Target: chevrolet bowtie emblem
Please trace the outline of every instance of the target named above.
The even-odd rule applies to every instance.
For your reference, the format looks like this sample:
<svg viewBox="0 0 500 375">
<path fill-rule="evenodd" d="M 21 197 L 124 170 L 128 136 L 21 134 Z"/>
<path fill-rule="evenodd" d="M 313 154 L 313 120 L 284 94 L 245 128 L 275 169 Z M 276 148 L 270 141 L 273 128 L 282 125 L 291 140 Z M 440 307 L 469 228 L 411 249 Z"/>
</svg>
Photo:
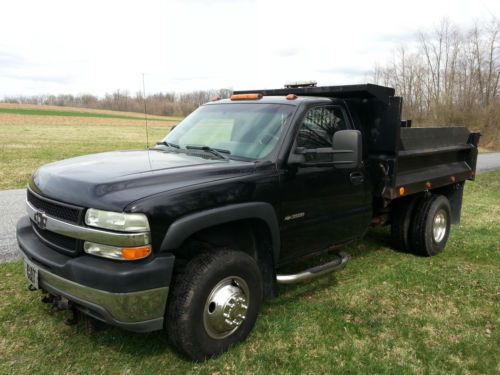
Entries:
<svg viewBox="0 0 500 375">
<path fill-rule="evenodd" d="M 34 220 L 37 225 L 40 229 L 45 229 L 46 227 L 47 221 L 47 217 L 44 212 L 39 211 L 34 214 Z"/>
</svg>

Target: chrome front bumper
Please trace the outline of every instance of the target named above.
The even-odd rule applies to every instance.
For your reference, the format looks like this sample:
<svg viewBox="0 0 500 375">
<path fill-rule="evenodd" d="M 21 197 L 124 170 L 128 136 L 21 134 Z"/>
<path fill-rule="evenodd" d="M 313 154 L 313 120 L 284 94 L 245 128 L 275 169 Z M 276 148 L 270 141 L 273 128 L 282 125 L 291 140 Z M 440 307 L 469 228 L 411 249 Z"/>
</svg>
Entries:
<svg viewBox="0 0 500 375">
<path fill-rule="evenodd" d="M 38 266 L 39 284 L 42 289 L 52 294 L 64 297 L 73 302 L 80 311 L 97 319 L 132 331 L 143 332 L 158 330 L 163 328 L 164 315 L 169 288 L 163 287 L 141 291 L 125 293 L 113 293 L 88 287 L 65 279 Z"/>
<path fill-rule="evenodd" d="M 129 330 L 143 332 L 158 330 L 163 328 L 165 310 L 175 258 L 173 254 L 163 253 L 144 261 L 134 262 L 118 262 L 85 254 L 74 257 L 58 252 L 40 240 L 33 227 L 33 223 L 27 215 L 19 219 L 16 228 L 16 235 L 19 247 L 24 257 L 38 272 L 38 286 L 48 292 L 72 301 L 77 309 L 104 322 Z M 50 223 L 56 223 L 52 220 L 47 220 L 47 230 Z"/>
</svg>

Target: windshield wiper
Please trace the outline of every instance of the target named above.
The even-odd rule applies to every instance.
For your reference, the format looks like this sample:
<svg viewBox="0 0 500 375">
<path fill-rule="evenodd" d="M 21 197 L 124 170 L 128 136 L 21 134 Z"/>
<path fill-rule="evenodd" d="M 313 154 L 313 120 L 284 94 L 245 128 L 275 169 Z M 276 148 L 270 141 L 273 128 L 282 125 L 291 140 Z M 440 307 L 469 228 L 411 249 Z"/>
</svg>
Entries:
<svg viewBox="0 0 500 375">
<path fill-rule="evenodd" d="M 160 141 L 162 142 L 157 142 L 156 145 L 162 145 L 173 148 L 180 149 L 180 146 L 176 144 L 165 141 Z"/>
<path fill-rule="evenodd" d="M 226 154 L 230 154 L 230 150 L 220 149 L 216 149 L 209 146 L 203 145 L 185 145 L 186 149 L 202 150 L 205 151 L 212 153 L 212 154 L 217 156 L 222 159 L 227 160 L 229 160 L 229 158 Z"/>
</svg>

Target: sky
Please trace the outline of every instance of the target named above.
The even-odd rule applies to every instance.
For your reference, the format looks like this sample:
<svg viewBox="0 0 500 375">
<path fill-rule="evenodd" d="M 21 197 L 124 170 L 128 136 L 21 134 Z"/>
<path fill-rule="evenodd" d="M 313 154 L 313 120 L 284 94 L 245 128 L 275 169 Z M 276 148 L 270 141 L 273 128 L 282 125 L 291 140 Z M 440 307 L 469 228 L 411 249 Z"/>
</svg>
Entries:
<svg viewBox="0 0 500 375">
<path fill-rule="evenodd" d="M 119 90 L 126 90 L 133 94 L 142 90 L 142 74 L 144 74 L 147 93 L 226 88 L 241 89 L 278 88 L 291 81 L 316 80 L 319 85 L 362 83 L 369 81 L 370 73 L 376 63 L 382 64 L 390 60 L 399 45 L 412 43 L 418 31 L 433 29 L 445 18 L 460 26 L 471 26 L 475 21 L 484 22 L 493 18 L 500 19 L 500 0 L 380 0 L 374 1 L 300 0 L 210 0 L 144 0 L 140 1 L 88 0 L 57 1 L 51 0 L 0 0 L 0 97 L 21 95 L 90 93 L 99 96 Z"/>
</svg>

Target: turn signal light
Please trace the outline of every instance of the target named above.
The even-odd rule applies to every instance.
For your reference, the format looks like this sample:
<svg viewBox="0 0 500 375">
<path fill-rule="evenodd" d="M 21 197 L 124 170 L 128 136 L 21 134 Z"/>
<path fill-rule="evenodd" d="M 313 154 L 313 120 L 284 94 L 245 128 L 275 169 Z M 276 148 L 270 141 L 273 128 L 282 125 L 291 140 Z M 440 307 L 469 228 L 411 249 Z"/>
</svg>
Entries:
<svg viewBox="0 0 500 375">
<path fill-rule="evenodd" d="M 238 94 L 232 95 L 230 99 L 233 100 L 257 100 L 262 98 L 262 94 L 258 93 L 253 93 L 251 94 Z"/>
<path fill-rule="evenodd" d="M 401 186 L 399 189 L 399 195 L 402 196 L 405 194 L 405 188 Z"/>
<path fill-rule="evenodd" d="M 138 247 L 120 247 L 101 244 L 85 241 L 84 244 L 84 249 L 85 253 L 105 258 L 120 260 L 135 260 L 145 258 L 151 254 L 151 246 L 147 245 Z"/>
<path fill-rule="evenodd" d="M 150 255 L 151 251 L 151 247 L 149 246 L 144 246 L 142 247 L 126 248 L 122 248 L 122 251 L 121 249 L 123 259 L 128 260 L 135 260 L 144 258 Z"/>
</svg>

